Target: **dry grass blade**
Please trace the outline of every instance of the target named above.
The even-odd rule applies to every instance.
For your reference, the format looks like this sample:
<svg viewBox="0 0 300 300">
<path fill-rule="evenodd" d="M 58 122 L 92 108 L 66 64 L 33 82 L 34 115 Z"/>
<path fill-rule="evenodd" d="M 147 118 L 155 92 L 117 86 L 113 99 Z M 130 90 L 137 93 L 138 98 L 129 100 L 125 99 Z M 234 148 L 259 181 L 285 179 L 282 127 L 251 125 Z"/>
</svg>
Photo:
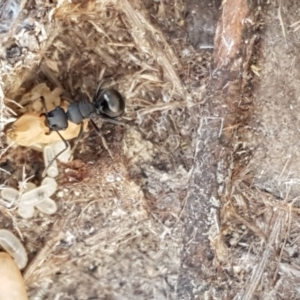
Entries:
<svg viewBox="0 0 300 300">
<path fill-rule="evenodd" d="M 174 67 L 181 68 L 180 64 L 177 58 L 168 44 L 160 31 L 154 28 L 151 24 L 143 14 L 141 9 L 135 9 L 139 6 L 135 0 L 130 3 L 126 0 L 120 0 L 118 3 L 120 7 L 123 11 L 127 17 L 127 21 L 131 28 L 131 33 L 134 39 L 137 46 L 143 52 L 151 54 L 156 58 L 158 63 L 164 70 L 166 74 L 169 79 L 173 84 L 178 94 L 184 99 L 186 98 L 186 92 L 179 77 L 177 72 Z"/>
<path fill-rule="evenodd" d="M 287 43 L 286 34 L 285 26 L 282 18 L 282 12 L 281 14 L 282 6 L 282 0 L 279 0 L 278 11 L 278 17 L 282 31 L 283 36 L 285 41 L 285 43 Z"/>
<path fill-rule="evenodd" d="M 267 239 L 266 235 L 257 227 L 252 223 L 248 221 L 239 215 L 235 210 L 234 206 L 231 207 L 232 211 L 230 212 L 233 216 L 235 218 L 239 221 L 246 226 L 256 234 L 261 237 L 265 242 Z"/>
<path fill-rule="evenodd" d="M 184 106 L 184 103 L 180 102 L 170 102 L 172 103 L 160 104 L 150 107 L 146 107 L 148 108 L 141 109 L 138 111 L 138 115 L 141 116 L 152 113 L 156 111 L 162 111 L 175 109 Z"/>
<path fill-rule="evenodd" d="M 26 269 L 24 273 L 24 277 L 25 281 L 27 284 L 33 281 L 34 281 L 35 276 L 36 276 L 43 273 L 43 267 L 48 268 L 47 264 L 45 264 L 45 262 L 49 257 L 49 256 L 53 250 L 54 246 L 59 242 L 59 240 L 63 238 L 64 234 L 62 230 L 64 227 L 65 222 L 66 224 L 66 220 L 62 220 L 62 221 L 57 222 L 53 227 L 51 236 L 50 236 L 48 241 L 35 257 Z"/>
<path fill-rule="evenodd" d="M 274 251 L 273 247 L 278 235 L 280 232 L 282 224 L 284 221 L 286 216 L 286 212 L 280 211 L 275 213 L 273 219 L 274 219 L 273 223 L 271 227 L 271 231 L 269 235 L 269 239 L 267 243 L 261 259 L 260 261 L 253 269 L 252 275 L 245 292 L 241 300 L 252 300 L 259 284 L 262 278 L 262 276 L 267 266 L 269 259 L 271 255 Z"/>
</svg>

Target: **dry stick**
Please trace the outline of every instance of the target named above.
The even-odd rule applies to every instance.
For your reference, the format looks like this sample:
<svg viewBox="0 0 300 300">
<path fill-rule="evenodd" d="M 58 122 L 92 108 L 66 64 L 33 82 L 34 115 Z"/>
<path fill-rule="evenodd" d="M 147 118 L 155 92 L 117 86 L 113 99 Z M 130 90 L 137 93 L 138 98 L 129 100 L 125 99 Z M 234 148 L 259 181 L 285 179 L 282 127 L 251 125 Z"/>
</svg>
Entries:
<svg viewBox="0 0 300 300">
<path fill-rule="evenodd" d="M 12 174 L 8 171 L 0 167 L 0 171 L 1 171 L 9 175 L 10 175 Z"/>
<path fill-rule="evenodd" d="M 294 27 L 293 32 L 294 32 L 298 31 L 300 28 L 300 26 L 299 26 L 295 28 Z"/>
<path fill-rule="evenodd" d="M 92 251 L 97 250 L 102 246 L 106 245 L 110 245 L 117 241 L 120 241 L 123 237 L 127 237 L 127 236 L 135 231 L 142 229 L 146 228 L 145 227 L 144 221 L 137 223 L 133 228 L 127 229 L 126 229 L 122 232 L 116 232 L 116 233 L 112 235 L 108 230 L 99 232 L 99 233 L 94 236 L 85 239 L 85 244 L 87 245 L 87 249 L 85 251 L 81 251 L 82 256 L 92 252 Z M 71 260 L 71 262 L 79 259 L 76 257 Z"/>
<path fill-rule="evenodd" d="M 96 31 L 99 32 L 99 33 L 104 35 L 109 41 L 111 43 L 113 42 L 109 36 L 102 27 L 101 24 L 97 24 L 93 21 L 89 20 L 88 22 L 95 27 Z"/>
<path fill-rule="evenodd" d="M 295 26 L 300 24 L 300 20 L 298 21 L 297 21 L 290 25 L 290 27 L 295 27 Z"/>
<path fill-rule="evenodd" d="M 152 113 L 153 112 L 158 111 L 162 111 L 174 109 L 175 109 L 186 106 L 181 102 L 169 102 L 171 103 L 160 104 L 152 106 L 150 106 L 144 109 L 140 109 L 138 112 L 139 115 L 141 116 Z"/>
<path fill-rule="evenodd" d="M 15 104 L 17 106 L 22 109 L 23 107 L 23 106 L 15 101 L 15 100 L 7 98 L 8 97 L 5 97 L 5 101 L 8 102 Z M 18 115 L 16 113 L 13 114 Z"/>
<path fill-rule="evenodd" d="M 273 201 L 269 199 L 262 197 L 262 200 L 265 206 L 267 207 L 267 206 L 272 208 L 276 207 L 276 209 L 281 209 L 279 210 L 287 211 L 287 212 L 291 209 L 291 211 L 300 213 L 300 208 L 292 207 L 290 208 L 289 205 L 287 206 L 281 203 L 283 202 L 279 201 Z M 293 203 L 298 200 L 299 200 L 300 196 L 297 197 L 293 199 Z M 249 199 L 248 196 L 244 195 L 247 199 Z"/>
<path fill-rule="evenodd" d="M 280 24 L 280 25 L 282 29 L 283 36 L 286 44 L 287 44 L 286 35 L 285 27 L 284 24 L 281 14 L 282 0 L 279 0 L 278 13 L 278 17 Z"/>
<path fill-rule="evenodd" d="M 297 199 L 296 197 L 289 205 L 288 203 L 288 221 L 287 230 L 285 230 L 285 238 L 283 243 L 281 249 L 277 265 L 276 269 L 274 273 L 273 280 L 273 284 L 275 281 L 278 273 L 279 265 L 280 263 L 282 258 L 283 252 L 284 249 L 288 238 L 289 238 L 290 234 L 292 218 L 292 207 L 294 203 Z M 288 197 L 287 195 L 286 199 L 286 201 Z"/>
<path fill-rule="evenodd" d="M 291 156 L 290 154 L 280 174 L 278 178 L 277 177 L 277 181 L 280 185 L 281 182 L 281 179 L 284 173 L 285 172 L 288 165 L 290 161 L 291 157 Z"/>
</svg>

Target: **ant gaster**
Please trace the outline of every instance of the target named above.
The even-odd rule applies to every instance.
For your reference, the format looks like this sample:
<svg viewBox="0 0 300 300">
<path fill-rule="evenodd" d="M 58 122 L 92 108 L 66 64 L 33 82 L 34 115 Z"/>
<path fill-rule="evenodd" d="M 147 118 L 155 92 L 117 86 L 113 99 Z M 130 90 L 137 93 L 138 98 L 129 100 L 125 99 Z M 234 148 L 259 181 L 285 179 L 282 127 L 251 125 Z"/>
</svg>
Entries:
<svg viewBox="0 0 300 300">
<path fill-rule="evenodd" d="M 45 115 L 45 124 L 49 129 L 48 135 L 55 131 L 60 136 L 66 147 L 58 153 L 47 166 L 42 175 L 45 176 L 46 172 L 53 162 L 58 156 L 68 149 L 68 144 L 59 131 L 67 129 L 69 121 L 76 124 L 81 124 L 80 131 L 75 141 L 72 151 L 73 153 L 83 133 L 83 120 L 89 118 L 89 120 L 98 134 L 103 138 L 101 133 L 98 127 L 90 117 L 95 114 L 107 120 L 121 116 L 125 109 L 125 101 L 121 94 L 116 89 L 111 89 L 101 90 L 99 84 L 92 102 L 82 101 L 70 103 L 66 111 L 61 107 L 59 106 L 48 112 L 46 106 L 44 97 L 41 98 L 45 111 L 42 115 Z"/>
</svg>

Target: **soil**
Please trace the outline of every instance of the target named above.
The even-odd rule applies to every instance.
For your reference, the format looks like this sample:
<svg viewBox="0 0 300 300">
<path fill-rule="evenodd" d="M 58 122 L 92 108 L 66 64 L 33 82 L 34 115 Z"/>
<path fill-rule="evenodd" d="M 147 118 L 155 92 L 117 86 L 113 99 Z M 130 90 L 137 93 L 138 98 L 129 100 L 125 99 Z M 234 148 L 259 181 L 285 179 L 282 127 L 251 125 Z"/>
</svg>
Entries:
<svg viewBox="0 0 300 300">
<path fill-rule="evenodd" d="M 298 50 L 299 42 L 299 30 L 293 24 L 297 22 L 297 18 L 299 11 L 298 6 L 296 2 L 291 1 L 286 5 L 282 5 L 280 12 L 283 23 L 283 28 L 279 21 L 274 25 L 274 20 L 279 17 L 275 7 L 271 6 L 268 14 L 265 19 L 265 25 L 268 29 L 265 34 L 263 41 L 261 52 L 261 59 L 257 67 L 259 68 L 260 84 L 258 88 L 255 92 L 255 110 L 250 122 L 247 131 L 243 134 L 246 138 L 246 142 L 252 151 L 252 157 L 249 167 L 253 173 L 255 185 L 283 199 L 287 196 L 293 198 L 297 197 L 299 193 L 297 181 L 298 175 L 297 161 L 299 160 L 299 136 L 298 125 L 299 119 L 298 115 L 299 105 L 298 97 L 299 91 L 299 73 L 298 69 L 299 59 Z"/>
<path fill-rule="evenodd" d="M 2 42 L 0 54 L 1 87 L 5 95 L 1 108 L 1 125 L 8 123 L 13 111 L 18 115 L 33 109 L 32 102 L 20 109 L 17 104 L 22 96 L 40 83 L 46 83 L 51 90 L 60 86 L 71 100 L 92 99 L 98 83 L 101 79 L 104 88 L 113 87 L 119 90 L 126 98 L 126 113 L 119 119 L 124 125 L 116 125 L 95 117 L 111 152 L 112 158 L 91 126 L 81 140 L 71 163 L 59 165 L 58 190 L 53 197 L 59 207 L 56 214 L 47 216 L 37 211 L 32 219 L 23 219 L 17 214 L 18 202 L 10 206 L 0 205 L 0 225 L 13 232 L 22 240 L 29 257 L 29 263 L 23 273 L 30 299 L 148 299 L 300 299 L 297 285 L 299 276 L 298 172 L 297 167 L 299 135 L 297 127 L 299 76 L 297 69 L 299 36 L 298 21 L 299 9 L 296 1 L 263 4 L 259 1 L 214 1 L 176 0 L 152 1 L 125 0 L 93 2 L 20 1 L 22 12 L 0 15 Z M 44 167 L 41 153 L 24 147 L 6 149 L 5 134 L 2 138 L 0 183 L 17 188 L 27 179 L 39 185 Z M 16 2 L 12 0 L 5 3 L 10 8 Z"/>
</svg>

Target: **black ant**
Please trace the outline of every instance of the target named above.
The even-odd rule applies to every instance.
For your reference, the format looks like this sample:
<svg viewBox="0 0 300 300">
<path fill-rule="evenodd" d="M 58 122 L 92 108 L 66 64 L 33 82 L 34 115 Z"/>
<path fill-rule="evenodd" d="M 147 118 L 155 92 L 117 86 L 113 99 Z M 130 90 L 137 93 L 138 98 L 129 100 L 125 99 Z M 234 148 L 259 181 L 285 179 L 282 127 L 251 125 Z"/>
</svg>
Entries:
<svg viewBox="0 0 300 300">
<path fill-rule="evenodd" d="M 66 111 L 61 107 L 59 106 L 48 112 L 46 106 L 45 100 L 43 96 L 40 96 L 46 113 L 40 114 L 45 116 L 45 124 L 49 129 L 48 135 L 55 131 L 65 144 L 65 149 L 61 150 L 49 163 L 45 169 L 42 176 L 44 177 L 48 169 L 58 156 L 68 149 L 68 144 L 59 131 L 68 129 L 68 121 L 77 124 L 81 124 L 79 133 L 75 141 L 72 151 L 73 154 L 78 142 L 82 136 L 83 130 L 83 119 L 89 119 L 89 120 L 99 136 L 103 139 L 102 135 L 99 128 L 91 118 L 92 114 L 96 114 L 104 119 L 108 121 L 111 119 L 121 116 L 124 112 L 125 108 L 125 101 L 122 95 L 116 89 L 100 89 L 100 83 L 98 86 L 92 102 L 82 101 L 70 103 Z"/>
</svg>

